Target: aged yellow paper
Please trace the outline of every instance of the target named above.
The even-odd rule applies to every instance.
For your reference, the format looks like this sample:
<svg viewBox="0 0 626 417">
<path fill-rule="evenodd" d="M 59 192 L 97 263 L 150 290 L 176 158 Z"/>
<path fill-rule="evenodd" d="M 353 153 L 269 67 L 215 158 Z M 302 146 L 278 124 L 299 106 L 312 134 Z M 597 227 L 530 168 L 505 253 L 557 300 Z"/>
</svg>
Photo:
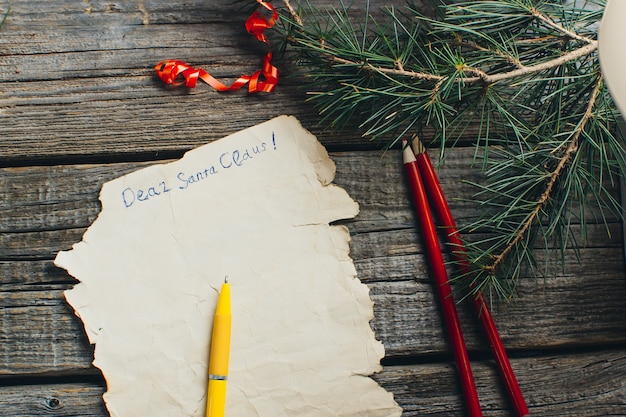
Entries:
<svg viewBox="0 0 626 417">
<path fill-rule="evenodd" d="M 204 416 L 210 331 L 219 287 L 227 275 L 232 289 L 232 340 L 227 399 L 227 417 L 263 416 L 399 416 L 401 412 L 392 395 L 367 376 L 379 370 L 384 351 L 368 324 L 374 314 L 367 287 L 356 278 L 355 268 L 349 256 L 349 233 L 344 227 L 328 225 L 335 220 L 355 217 L 359 208 L 343 189 L 331 184 L 336 168 L 321 144 L 292 117 L 283 116 L 188 152 L 181 160 L 147 167 L 104 184 L 100 196 L 103 210 L 78 244 L 58 254 L 55 263 L 81 281 L 65 295 L 84 324 L 90 342 L 95 344 L 95 366 L 101 369 L 107 381 L 106 406 L 113 417 L 141 417 Z"/>
</svg>

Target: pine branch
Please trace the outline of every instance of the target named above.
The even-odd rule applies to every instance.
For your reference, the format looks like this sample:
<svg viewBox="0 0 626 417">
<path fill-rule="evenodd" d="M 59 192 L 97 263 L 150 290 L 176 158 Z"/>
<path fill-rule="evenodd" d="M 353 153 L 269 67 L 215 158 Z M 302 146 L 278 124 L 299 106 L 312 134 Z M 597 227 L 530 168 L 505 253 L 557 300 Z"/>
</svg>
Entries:
<svg viewBox="0 0 626 417">
<path fill-rule="evenodd" d="M 441 156 L 460 139 L 473 135 L 478 160 L 482 159 L 485 178 L 475 185 L 480 206 L 480 219 L 460 221 L 474 275 L 458 278 L 466 287 L 508 300 L 513 296 L 519 277 L 528 272 L 537 276 L 535 250 L 539 245 L 548 253 L 554 242 L 558 258 L 563 259 L 566 247 L 576 247 L 584 238 L 590 204 L 597 206 L 601 223 L 622 216 L 621 207 L 605 184 L 626 175 L 626 145 L 615 129 L 620 116 L 601 78 L 597 53 L 596 26 L 602 12 L 563 4 L 557 0 L 448 0 L 427 17 L 412 5 L 402 11 L 389 7 L 384 18 L 350 16 L 348 8 L 319 10 L 306 3 L 293 7 L 285 0 L 287 13 L 278 32 L 304 70 L 301 78 L 311 102 L 319 108 L 322 122 L 334 129 L 357 126 L 367 138 L 387 138 L 389 148 L 402 137 L 415 133 L 440 146 Z M 580 240 L 571 229 L 574 222 L 581 226 Z M 594 0 L 601 7 L 605 1 Z M 471 134 L 470 126 L 478 129 Z"/>
<path fill-rule="evenodd" d="M 507 256 L 524 237 L 552 195 L 557 180 L 571 160 L 579 148 L 579 139 L 585 128 L 588 122 L 593 115 L 593 108 L 600 91 L 602 84 L 602 77 L 599 77 L 591 97 L 587 106 L 587 110 L 581 122 L 574 133 L 564 153 L 556 167 L 552 173 L 544 191 L 537 202 L 534 209 L 523 224 L 514 238 L 501 252 L 493 257 L 493 263 L 482 268 L 490 274 L 494 275 L 496 270 L 501 263 L 505 260 Z"/>
<path fill-rule="evenodd" d="M 562 55 L 549 61 L 530 66 L 525 66 L 516 61 L 515 64 L 520 67 L 515 70 L 501 73 L 489 74 L 479 69 L 468 66 L 463 66 L 458 69 L 469 74 L 480 74 L 477 76 L 466 78 L 454 78 L 454 83 L 473 84 L 477 83 L 492 84 L 496 82 L 519 78 L 528 75 L 549 70 L 576 60 L 589 55 L 597 50 L 597 41 L 591 41 L 589 44 Z M 360 67 L 367 70 L 390 76 L 399 76 L 414 79 L 426 80 L 441 83 L 448 79 L 453 78 L 450 76 L 443 76 L 429 73 L 410 71 L 405 70 L 401 68 L 388 68 L 379 66 L 375 66 L 365 61 L 352 61 L 339 57 L 328 54 L 327 59 L 333 64 L 339 64 Z M 321 49 L 327 49 L 322 42 L 316 46 Z M 487 51 L 487 49 L 474 46 L 477 49 Z M 514 61 L 513 59 L 507 57 L 507 59 Z M 302 44 L 306 46 L 312 45 Z"/>
<path fill-rule="evenodd" d="M 348 20 L 346 9 L 327 13 L 328 21 L 334 21 L 339 29 L 322 28 L 323 12 L 313 16 L 313 23 L 307 26 L 288 0 L 284 0 L 290 12 L 292 24 L 284 30 L 285 38 L 301 55 L 305 64 L 327 68 L 321 73 L 307 75 L 316 80 L 310 83 L 329 86 L 322 78 L 331 79 L 330 73 L 345 74 L 350 78 L 349 71 L 357 72 L 361 71 L 387 78 L 390 82 L 399 84 L 417 82 L 412 91 L 431 89 L 429 94 L 424 93 L 423 97 L 437 98 L 438 103 L 449 98 L 445 96 L 439 97 L 440 89 L 450 80 L 451 84 L 444 92 L 451 92 L 454 85 L 458 85 L 462 88 L 473 85 L 485 90 L 493 83 L 517 81 L 526 77 L 542 73 L 593 54 L 597 48 L 596 41 L 587 37 L 577 36 L 571 31 L 562 27 L 554 34 L 541 33 L 540 37 L 518 37 L 514 40 L 515 48 L 523 47 L 529 59 L 536 58 L 534 63 L 526 65 L 514 49 L 509 53 L 497 43 L 496 39 L 480 34 L 470 25 L 440 22 L 418 15 L 411 27 L 406 27 L 391 8 L 389 12 L 394 26 L 400 28 L 403 45 L 396 41 L 395 50 L 384 51 L 372 50 L 377 38 L 369 45 L 363 33 L 363 42 L 345 43 L 345 39 L 357 35 Z M 480 60 L 478 67 L 460 56 L 445 55 L 437 56 L 435 48 L 444 44 L 460 45 L 462 49 L 473 49 L 500 57 L 499 61 L 507 63 L 510 68 L 498 63 L 486 68 L 480 67 L 486 61 Z M 343 110 L 337 101 L 328 106 L 336 96 L 348 98 L 347 90 L 337 92 L 318 90 L 313 98 L 324 108 L 328 118 L 336 116 L 330 125 L 341 126 L 348 117 L 348 113 L 354 114 L 358 109 Z M 397 129 L 406 131 L 397 124 L 372 121 L 364 133 L 375 138 Z M 524 9 L 530 19 L 536 20 L 538 15 L 552 27 L 556 25 L 553 20 L 538 12 L 536 8 Z M 432 111 L 439 111 L 436 117 L 443 121 L 443 106 L 431 106 L 432 99 L 421 103 Z M 410 50 L 419 49 L 419 53 L 427 62 L 417 62 L 421 56 L 403 54 L 399 49 L 403 46 Z M 586 45 L 563 48 L 567 39 L 583 39 Z M 376 95 L 388 95 L 389 91 L 378 88 L 367 90 L 374 101 Z M 358 93 L 360 83 L 345 82 L 341 84 Z M 380 30 L 375 36 L 385 37 L 386 27 L 378 26 Z M 457 9 L 470 9 L 462 1 Z M 395 59 L 382 53 L 392 53 L 397 55 Z M 551 60 L 541 59 L 548 54 L 552 54 Z M 416 70 L 415 64 L 429 70 Z M 395 137 L 389 144 L 395 144 L 399 137 Z M 422 81 L 429 82 L 430 86 L 418 83 Z M 419 44 L 427 45 L 431 53 Z M 473 2 L 487 4 L 500 2 Z M 496 45 L 495 50 L 487 45 Z M 388 116 L 395 112 L 390 109 Z M 533 42 L 540 45 L 532 46 Z M 558 49 L 550 46 L 557 45 Z M 361 43 L 363 47 L 357 47 Z"/>
<path fill-rule="evenodd" d="M 536 8 L 532 7 L 530 11 L 533 16 L 555 30 L 562 33 L 569 38 L 578 40 L 587 43 L 591 44 L 596 42 L 596 41 L 587 37 L 580 35 L 565 28 L 561 25 L 556 23 L 551 18 L 547 16 Z"/>
<path fill-rule="evenodd" d="M 505 59 L 519 67 L 517 70 L 502 73 L 488 74 L 472 67 L 464 67 L 463 71 L 470 73 L 480 72 L 481 76 L 454 80 L 468 84 L 483 82 L 489 84 L 503 80 L 512 79 L 557 67 L 590 54 L 597 50 L 597 41 L 577 34 L 559 25 L 535 8 L 531 8 L 530 13 L 536 18 L 569 38 L 579 40 L 587 44 L 550 61 L 531 66 L 524 66 L 518 59 L 505 55 Z M 449 77 L 430 73 L 405 70 L 400 61 L 393 62 L 397 68 L 390 68 L 374 65 L 366 61 L 353 61 L 334 55 L 326 45 L 323 38 L 316 44 L 303 41 L 297 38 L 290 38 L 293 42 L 312 49 L 319 49 L 331 63 L 360 67 L 372 71 L 391 76 L 398 76 L 438 82 Z M 303 25 L 302 19 L 294 9 L 289 0 L 282 0 L 297 25 Z M 473 42 L 466 42 L 462 45 L 470 45 L 478 50 L 485 52 L 491 51 Z"/>
<path fill-rule="evenodd" d="M 587 45 L 571 51 L 561 56 L 540 64 L 529 66 L 521 66 L 521 68 L 508 72 L 490 75 L 488 74 L 484 77 L 476 77 L 472 79 L 465 79 L 464 82 L 469 83 L 482 81 L 491 84 L 500 81 L 519 78 L 528 75 L 550 70 L 574 61 L 589 55 L 597 50 L 597 42 L 595 41 Z"/>
<path fill-rule="evenodd" d="M 299 25 L 302 26 L 303 24 L 302 20 L 296 11 L 292 6 L 289 0 L 283 0 L 283 2 L 292 18 L 293 18 L 294 22 Z"/>
</svg>

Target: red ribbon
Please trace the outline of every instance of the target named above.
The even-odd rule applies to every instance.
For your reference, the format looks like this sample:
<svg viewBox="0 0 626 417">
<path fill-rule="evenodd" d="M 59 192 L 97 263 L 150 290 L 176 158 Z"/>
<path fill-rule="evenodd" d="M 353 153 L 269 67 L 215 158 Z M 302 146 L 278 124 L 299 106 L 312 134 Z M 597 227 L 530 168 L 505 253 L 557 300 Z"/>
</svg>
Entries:
<svg viewBox="0 0 626 417">
<path fill-rule="evenodd" d="M 242 75 L 231 86 L 226 86 L 202 69 L 193 67 L 179 60 L 165 60 L 155 66 L 155 71 L 162 81 L 169 85 L 179 86 L 184 85 L 189 88 L 194 88 L 200 79 L 219 91 L 234 91 L 248 84 L 248 93 L 263 92 L 271 92 L 277 84 L 279 72 L 277 68 L 271 64 L 272 54 L 269 50 L 263 59 L 263 68 L 250 75 Z M 258 40 L 265 43 L 269 46 L 269 42 L 263 31 L 267 29 L 273 27 L 278 19 L 278 14 L 272 5 L 261 0 L 256 1 L 268 10 L 272 12 L 272 16 L 268 20 L 256 10 L 246 21 L 246 30 Z"/>
</svg>

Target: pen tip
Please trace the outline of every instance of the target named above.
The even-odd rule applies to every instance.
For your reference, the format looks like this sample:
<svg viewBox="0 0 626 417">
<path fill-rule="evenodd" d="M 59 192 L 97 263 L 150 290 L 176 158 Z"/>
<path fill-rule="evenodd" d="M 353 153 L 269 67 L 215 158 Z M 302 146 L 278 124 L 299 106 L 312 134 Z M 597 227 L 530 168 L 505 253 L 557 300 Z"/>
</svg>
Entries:
<svg viewBox="0 0 626 417">
<path fill-rule="evenodd" d="M 224 281 L 224 283 L 228 283 L 228 276 L 225 276 Z"/>
</svg>

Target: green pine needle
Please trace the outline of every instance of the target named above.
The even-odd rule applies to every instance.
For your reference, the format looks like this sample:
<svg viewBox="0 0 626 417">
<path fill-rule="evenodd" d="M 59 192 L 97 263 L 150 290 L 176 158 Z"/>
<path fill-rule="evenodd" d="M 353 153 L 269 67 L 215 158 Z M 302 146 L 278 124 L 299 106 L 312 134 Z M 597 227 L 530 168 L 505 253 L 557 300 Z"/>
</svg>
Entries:
<svg viewBox="0 0 626 417">
<path fill-rule="evenodd" d="M 0 28 L 2 28 L 2 27 L 6 21 L 8 17 L 9 13 L 11 9 L 10 5 L 5 12 L 4 12 L 0 18 Z"/>
<path fill-rule="evenodd" d="M 302 70 L 301 79 L 310 101 L 319 109 L 322 123 L 336 130 L 357 125 L 365 137 L 386 139 L 390 148 L 401 138 L 416 133 L 439 147 L 441 152 L 467 138 L 473 127 L 477 166 L 484 171 L 484 181 L 475 184 L 481 217 L 462 224 L 468 255 L 474 269 L 471 276 L 457 278 L 470 295 L 470 286 L 498 299 L 511 300 L 521 276 L 543 276 L 553 270 L 546 261 L 541 269 L 537 249 L 541 248 L 564 267 L 566 252 L 584 243 L 588 223 L 608 224 L 622 219 L 623 212 L 614 190 L 626 173 L 626 145 L 618 128 L 620 117 L 603 81 L 598 61 L 596 33 L 605 0 L 567 3 L 555 0 L 512 0 L 438 1 L 433 14 L 426 16 L 412 4 L 402 10 L 388 7 L 382 18 L 353 15 L 349 7 L 317 9 L 304 0 L 295 6 L 284 0 L 287 7 L 276 30 L 284 49 Z"/>
</svg>

